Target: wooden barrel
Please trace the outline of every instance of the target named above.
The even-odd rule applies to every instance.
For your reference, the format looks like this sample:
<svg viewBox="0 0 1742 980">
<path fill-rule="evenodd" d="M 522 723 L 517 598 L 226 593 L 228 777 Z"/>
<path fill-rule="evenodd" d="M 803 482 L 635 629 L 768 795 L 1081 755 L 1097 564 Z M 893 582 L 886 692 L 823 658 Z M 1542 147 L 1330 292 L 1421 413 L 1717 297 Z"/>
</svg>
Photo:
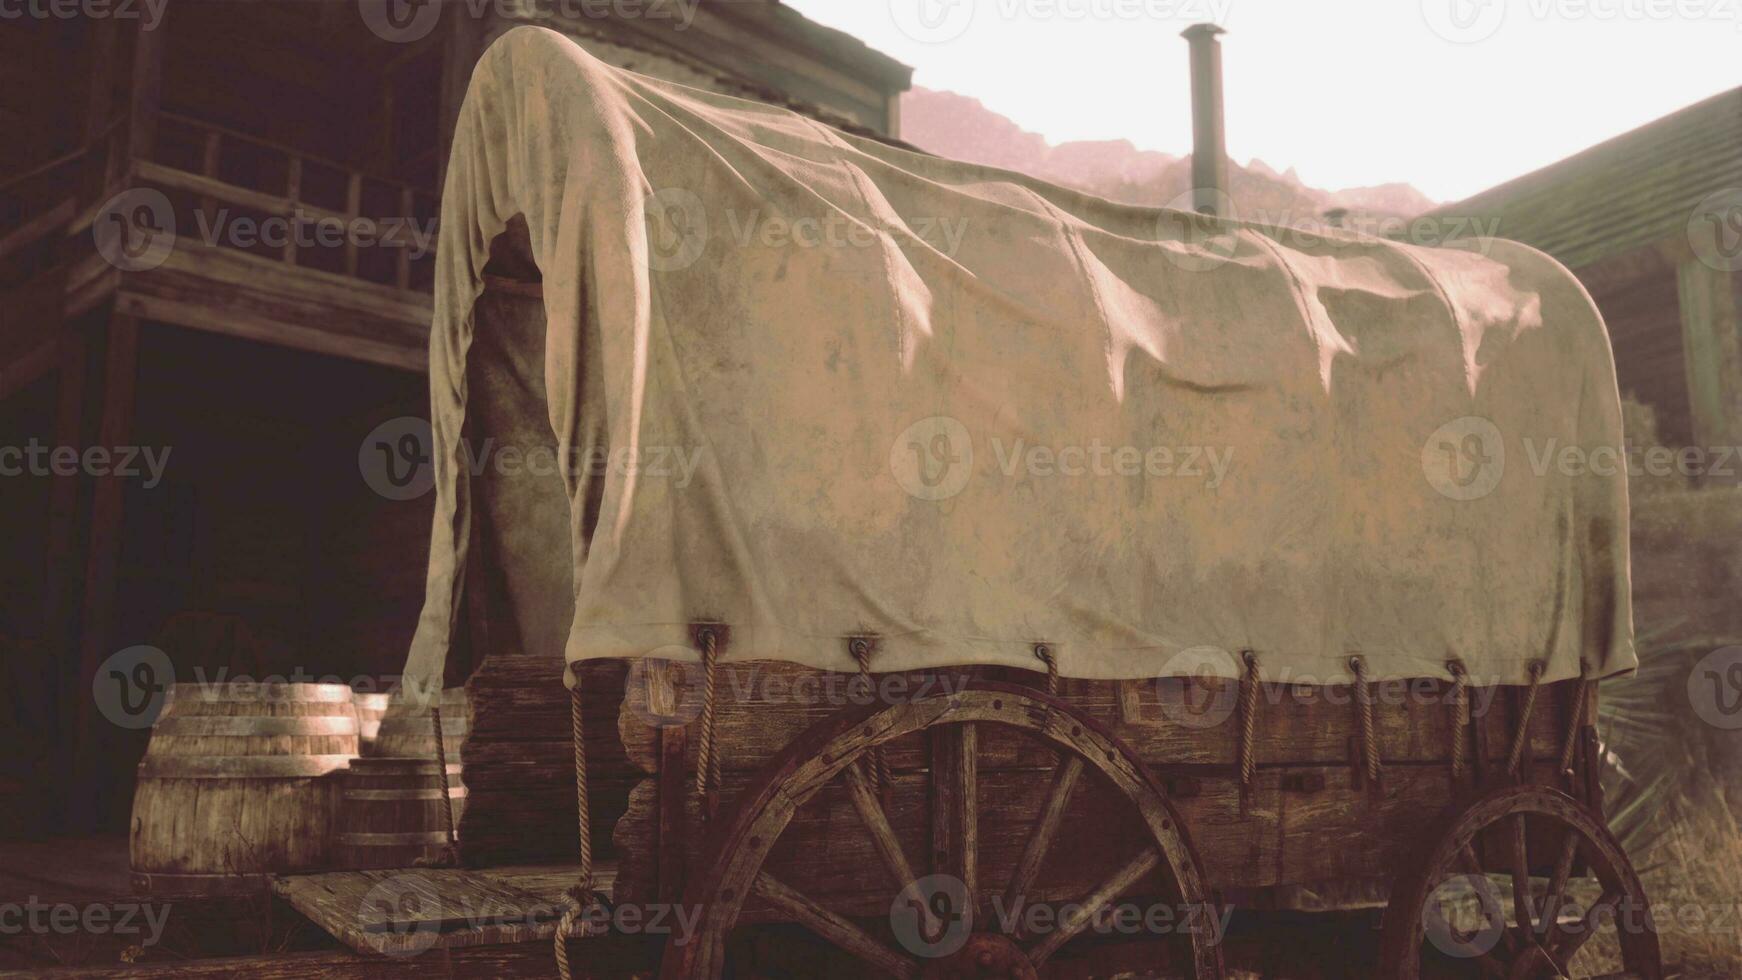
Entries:
<svg viewBox="0 0 1742 980">
<path fill-rule="evenodd" d="M 435 743 L 428 705 L 405 700 L 396 694 L 386 708 L 371 753 L 374 757 L 404 759 L 436 759 Z M 469 714 L 466 690 L 455 687 L 444 692 L 441 706 L 445 748 L 450 766 L 459 763 L 461 748 L 469 729 Z"/>
<path fill-rule="evenodd" d="M 259 888 L 266 874 L 320 869 L 329 866 L 337 781 L 329 775 L 346 767 L 359 753 L 358 729 L 351 689 L 343 684 L 252 684 L 184 685 L 172 690 L 138 770 L 131 828 L 131 862 L 136 886 L 152 894 L 222 894 Z"/>
<path fill-rule="evenodd" d="M 354 699 L 359 725 L 359 735 L 362 755 L 366 757 L 378 755 L 376 745 L 382 720 L 387 710 L 391 697 L 390 693 L 356 693 Z"/>
<path fill-rule="evenodd" d="M 340 777 L 340 795 L 335 837 L 335 860 L 347 870 L 410 868 L 421 858 L 438 858 L 447 840 L 442 781 L 435 761 L 418 759 L 358 758 Z M 459 765 L 449 763 L 450 790 L 456 825 L 466 803 L 466 789 L 460 782 Z"/>
</svg>

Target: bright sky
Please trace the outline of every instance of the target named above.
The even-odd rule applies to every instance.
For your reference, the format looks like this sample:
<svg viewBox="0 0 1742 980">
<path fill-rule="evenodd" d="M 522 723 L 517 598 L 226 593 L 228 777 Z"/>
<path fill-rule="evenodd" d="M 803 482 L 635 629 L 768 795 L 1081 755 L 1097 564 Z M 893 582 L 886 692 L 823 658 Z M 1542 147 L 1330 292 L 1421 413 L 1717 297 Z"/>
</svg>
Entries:
<svg viewBox="0 0 1742 980">
<path fill-rule="evenodd" d="M 1256 157 L 1281 170 L 1293 165 L 1305 183 L 1330 190 L 1404 180 L 1440 201 L 1458 200 L 1728 88 L 1742 85 L 1742 0 L 783 0 L 807 17 L 848 32 L 916 69 L 915 84 L 969 95 L 1050 141 L 1125 138 L 1142 148 L 1184 155 L 1191 148 L 1188 49 L 1178 33 L 1192 22 L 1212 20 L 1222 25 L 1229 154 L 1241 163 Z"/>
</svg>

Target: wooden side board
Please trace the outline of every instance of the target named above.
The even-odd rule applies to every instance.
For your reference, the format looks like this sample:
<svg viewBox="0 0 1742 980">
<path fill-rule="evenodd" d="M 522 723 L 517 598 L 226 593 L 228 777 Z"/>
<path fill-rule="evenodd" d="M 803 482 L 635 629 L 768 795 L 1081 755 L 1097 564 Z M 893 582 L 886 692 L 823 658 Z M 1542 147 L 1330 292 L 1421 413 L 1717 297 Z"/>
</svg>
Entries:
<svg viewBox="0 0 1742 980">
<path fill-rule="evenodd" d="M 1360 789 L 1349 767 L 1288 766 L 1261 769 L 1246 795 L 1231 776 L 1191 775 L 1192 793 L 1171 796 L 1213 887 L 1223 891 L 1387 878 L 1404 866 L 1454 799 L 1449 768 L 1437 764 L 1389 767 L 1379 789 Z M 862 832 L 844 786 L 831 785 L 799 812 L 765 865 L 772 874 L 843 915 L 885 914 L 902 884 L 885 881 L 873 842 Z M 1076 901 L 1110 873 L 1121 855 L 1105 844 L 1111 840 L 1130 840 L 1141 833 L 1124 801 L 1095 779 L 1085 777 L 1067 808 L 1062 831 L 1036 879 L 1030 901 Z M 978 877 L 982 895 L 1000 895 L 1038 818 L 1050 783 L 1051 769 L 1000 769 L 980 772 Z M 654 865 L 658 793 L 651 779 L 631 791 L 627 811 L 616 825 L 616 848 L 620 861 L 615 897 L 618 902 L 653 902 L 658 892 Z M 930 850 L 929 773 L 897 774 L 886 811 L 896 835 L 915 866 Z M 723 777 L 722 813 L 753 780 L 749 773 L 730 773 Z M 687 857 L 694 868 L 707 858 L 703 833 L 688 836 Z M 770 910 L 748 902 L 744 915 L 752 919 L 771 919 Z M 1136 892 L 1159 893 L 1160 880 L 1142 882 Z"/>
</svg>

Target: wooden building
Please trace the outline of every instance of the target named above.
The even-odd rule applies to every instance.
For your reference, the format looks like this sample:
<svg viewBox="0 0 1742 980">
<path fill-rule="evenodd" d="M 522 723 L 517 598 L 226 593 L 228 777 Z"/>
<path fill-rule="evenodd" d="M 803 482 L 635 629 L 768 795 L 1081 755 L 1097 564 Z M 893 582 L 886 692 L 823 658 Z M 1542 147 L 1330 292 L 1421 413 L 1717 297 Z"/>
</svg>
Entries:
<svg viewBox="0 0 1742 980">
<path fill-rule="evenodd" d="M 1742 445 L 1742 87 L 1726 91 L 1561 161 L 1431 213 L 1430 217 L 1476 221 L 1484 233 L 1529 244 L 1550 254 L 1572 269 L 1599 304 L 1611 333 L 1623 394 L 1653 409 L 1665 445 L 1714 447 Z"/>
<path fill-rule="evenodd" d="M 691 85 L 789 105 L 836 125 L 891 139 L 912 70 L 771 0 L 703 0 L 669 7 L 673 16 L 591 17 L 601 6 L 518 3 L 433 5 L 412 25 L 370 20 L 370 4 L 169 0 L 161 22 L 123 17 L 8 20 L 0 43 L 0 259 L 0 447 L 141 447 L 167 455 L 160 477 L 30 472 L 0 478 L 0 736 L 13 747 L 0 764 L 0 833 L 121 826 L 146 733 L 106 723 L 92 697 L 99 666 L 117 651 L 142 643 L 168 648 L 180 680 L 217 675 L 374 678 L 399 670 L 421 603 L 432 495 L 392 500 L 370 488 L 358 457 L 366 437 L 383 422 L 428 414 L 424 378 L 434 226 L 445 146 L 475 58 L 496 35 L 525 22 L 557 28 L 613 64 Z"/>
</svg>

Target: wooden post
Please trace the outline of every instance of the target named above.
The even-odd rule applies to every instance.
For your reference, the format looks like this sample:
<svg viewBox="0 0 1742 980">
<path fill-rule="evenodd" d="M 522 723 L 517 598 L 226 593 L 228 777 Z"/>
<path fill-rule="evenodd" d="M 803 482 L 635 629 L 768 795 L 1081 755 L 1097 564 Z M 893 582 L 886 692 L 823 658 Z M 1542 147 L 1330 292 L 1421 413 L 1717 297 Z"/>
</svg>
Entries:
<svg viewBox="0 0 1742 980">
<path fill-rule="evenodd" d="M 296 224 L 299 211 L 300 194 L 302 179 L 302 157 L 291 156 L 288 161 L 286 196 L 289 203 L 286 218 L 289 223 L 287 236 L 282 252 L 282 259 L 286 264 L 294 266 L 297 261 Z"/>
<path fill-rule="evenodd" d="M 965 911 L 976 909 L 981 896 L 978 880 L 978 824 L 977 771 L 978 743 L 976 725 L 969 724 L 939 726 L 930 733 L 931 755 L 931 873 L 952 875 L 964 883 L 967 900 Z"/>
<path fill-rule="evenodd" d="M 159 115 L 163 68 L 162 64 L 164 37 L 167 17 L 153 29 L 140 28 L 135 35 L 128 129 L 127 156 L 129 161 L 149 158 L 154 147 Z"/>
<path fill-rule="evenodd" d="M 346 209 L 347 225 L 355 227 L 361 206 L 361 188 L 362 174 L 356 170 L 348 174 L 346 197 Z M 347 234 L 345 238 L 344 251 L 344 269 L 346 275 L 355 277 L 358 272 L 358 253 L 355 235 Z"/>
<path fill-rule="evenodd" d="M 77 685 L 74 689 L 76 727 L 69 737 L 75 742 L 72 788 L 76 818 L 95 817 L 92 805 L 99 801 L 97 781 L 102 778 L 100 749 L 109 733 L 107 722 L 95 717 L 91 689 L 99 665 L 112 651 L 113 627 L 126 478 L 111 474 L 93 479 L 78 647 Z M 101 416 L 94 445 L 115 448 L 132 442 L 137 372 L 138 323 L 133 317 L 118 313 L 111 317 L 104 360 Z"/>
<path fill-rule="evenodd" d="M 1742 325 L 1739 275 L 1709 265 L 1697 258 L 1685 258 L 1677 267 L 1678 290 L 1693 432 L 1696 442 L 1703 447 L 1735 446 L 1742 442 Z"/>
</svg>

